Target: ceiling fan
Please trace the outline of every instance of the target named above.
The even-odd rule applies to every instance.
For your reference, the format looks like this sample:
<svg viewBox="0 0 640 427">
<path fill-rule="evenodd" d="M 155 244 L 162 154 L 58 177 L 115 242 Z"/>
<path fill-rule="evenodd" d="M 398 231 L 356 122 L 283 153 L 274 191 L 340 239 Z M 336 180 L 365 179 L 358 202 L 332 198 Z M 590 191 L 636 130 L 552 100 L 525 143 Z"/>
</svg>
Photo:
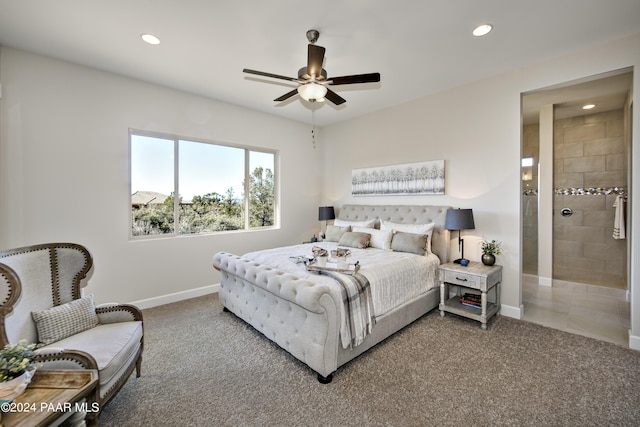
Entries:
<svg viewBox="0 0 640 427">
<path fill-rule="evenodd" d="M 243 68 L 244 73 L 285 80 L 295 82 L 299 84 L 297 88 L 273 100 L 279 102 L 286 100 L 298 94 L 307 101 L 312 102 L 321 102 L 326 99 L 337 105 L 343 104 L 347 101 L 326 86 L 331 86 L 364 83 L 380 82 L 380 73 L 374 73 L 334 77 L 328 78 L 326 70 L 322 68 L 324 60 L 325 48 L 314 44 L 319 39 L 319 32 L 316 30 L 308 30 L 306 35 L 309 42 L 308 49 L 308 57 L 307 66 L 301 68 L 298 72 L 298 78 L 290 77 Z"/>
</svg>

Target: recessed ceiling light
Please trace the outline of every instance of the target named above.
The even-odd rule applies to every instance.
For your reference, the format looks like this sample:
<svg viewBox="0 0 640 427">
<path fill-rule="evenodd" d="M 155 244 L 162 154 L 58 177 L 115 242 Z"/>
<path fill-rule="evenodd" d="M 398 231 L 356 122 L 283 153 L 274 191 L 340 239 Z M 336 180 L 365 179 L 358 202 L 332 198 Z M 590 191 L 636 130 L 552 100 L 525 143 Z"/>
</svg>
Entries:
<svg viewBox="0 0 640 427">
<path fill-rule="evenodd" d="M 582 109 L 588 110 L 594 108 L 595 106 L 595 104 L 587 104 L 583 106 Z"/>
<path fill-rule="evenodd" d="M 141 35 L 142 40 L 149 44 L 153 45 L 157 45 L 160 44 L 160 39 L 156 36 L 152 34 L 146 33 L 142 34 Z"/>
<path fill-rule="evenodd" d="M 473 35 L 476 36 L 483 36 L 489 33 L 493 28 L 493 26 L 489 24 L 484 24 L 477 26 L 473 31 Z"/>
</svg>

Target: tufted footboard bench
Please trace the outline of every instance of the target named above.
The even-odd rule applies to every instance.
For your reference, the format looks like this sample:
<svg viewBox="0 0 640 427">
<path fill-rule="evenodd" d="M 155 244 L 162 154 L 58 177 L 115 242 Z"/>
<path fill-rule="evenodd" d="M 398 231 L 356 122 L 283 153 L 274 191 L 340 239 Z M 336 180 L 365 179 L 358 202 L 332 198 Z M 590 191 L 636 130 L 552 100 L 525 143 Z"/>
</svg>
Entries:
<svg viewBox="0 0 640 427">
<path fill-rule="evenodd" d="M 341 343 L 340 331 L 343 320 L 342 298 L 327 286 L 252 260 L 225 252 L 219 252 L 213 256 L 213 265 L 221 274 L 219 299 L 225 310 L 232 312 L 316 372 L 321 383 L 330 382 L 333 374 L 338 368 L 438 306 L 440 288 L 431 289 L 376 319 L 373 329 L 361 345 L 354 347 L 344 348 Z M 389 206 L 347 205 L 341 210 L 339 218 L 357 220 L 372 218 L 390 220 L 407 224 L 435 223 L 431 248 L 443 263 L 448 261 L 449 232 L 444 228 L 447 206 Z"/>
<path fill-rule="evenodd" d="M 214 255 L 213 264 L 222 274 L 219 295 L 220 301 L 224 307 L 249 324 L 318 373 L 320 379 L 328 378 L 337 368 L 337 352 L 339 340 L 340 320 L 339 304 L 343 303 L 336 300 L 327 287 L 228 253 L 221 252 Z"/>
</svg>

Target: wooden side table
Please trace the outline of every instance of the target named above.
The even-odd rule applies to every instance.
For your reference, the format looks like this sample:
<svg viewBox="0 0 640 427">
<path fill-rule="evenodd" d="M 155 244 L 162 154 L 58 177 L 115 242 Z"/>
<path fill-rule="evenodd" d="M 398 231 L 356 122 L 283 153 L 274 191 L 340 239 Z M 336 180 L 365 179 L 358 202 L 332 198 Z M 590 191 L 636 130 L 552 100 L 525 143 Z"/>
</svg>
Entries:
<svg viewBox="0 0 640 427">
<path fill-rule="evenodd" d="M 98 382 L 98 372 L 94 370 L 83 369 L 53 370 L 37 370 L 25 392 L 9 404 L 5 404 L 7 411 L 1 414 L 0 425 L 7 427 L 22 426 L 26 427 L 43 426 L 48 426 L 65 413 L 74 412 L 69 419 L 70 425 L 84 425 L 85 416 L 87 411 L 98 411 L 97 403 L 90 397 L 84 402 L 80 402 L 94 393 Z"/>
<path fill-rule="evenodd" d="M 446 311 L 481 322 L 481 328 L 486 331 L 488 319 L 500 312 L 500 288 L 502 276 L 502 265 L 486 266 L 478 262 L 470 262 L 467 267 L 452 263 L 443 264 L 439 268 L 439 278 L 441 285 L 441 301 L 439 305 L 440 313 L 444 317 Z M 480 291 L 481 297 L 481 308 L 465 306 L 459 301 L 464 289 L 469 289 Z M 494 290 L 495 302 L 488 302 L 487 293 L 492 289 Z M 449 298 L 451 285 L 457 288 L 456 294 Z"/>
</svg>

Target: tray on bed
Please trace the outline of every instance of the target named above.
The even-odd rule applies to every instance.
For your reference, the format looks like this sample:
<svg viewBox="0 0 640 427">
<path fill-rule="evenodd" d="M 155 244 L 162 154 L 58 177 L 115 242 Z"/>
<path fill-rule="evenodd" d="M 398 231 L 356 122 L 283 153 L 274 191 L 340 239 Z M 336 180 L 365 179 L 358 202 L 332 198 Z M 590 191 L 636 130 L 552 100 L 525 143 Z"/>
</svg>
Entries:
<svg viewBox="0 0 640 427">
<path fill-rule="evenodd" d="M 359 261 L 354 264 L 347 264 L 347 268 L 339 268 L 337 263 L 327 262 L 325 266 L 321 266 L 312 262 L 305 265 L 308 271 L 320 271 L 318 272 L 326 271 L 337 272 L 351 275 L 355 274 L 359 271 L 360 267 Z"/>
</svg>

